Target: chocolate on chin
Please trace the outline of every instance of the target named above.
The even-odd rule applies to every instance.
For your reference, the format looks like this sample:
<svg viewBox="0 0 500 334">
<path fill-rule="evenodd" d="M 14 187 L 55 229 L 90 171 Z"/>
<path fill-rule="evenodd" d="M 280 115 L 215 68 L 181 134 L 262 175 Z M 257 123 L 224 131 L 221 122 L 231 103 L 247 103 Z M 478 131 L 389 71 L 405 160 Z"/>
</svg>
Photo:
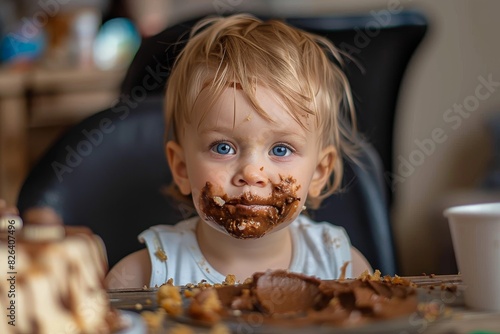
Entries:
<svg viewBox="0 0 500 334">
<path fill-rule="evenodd" d="M 247 192 L 238 197 L 230 197 L 225 194 L 217 194 L 212 184 L 208 181 L 200 194 L 200 202 L 203 213 L 206 219 L 218 225 L 230 235 L 238 239 L 260 238 L 280 224 L 287 221 L 299 208 L 300 198 L 295 195 L 300 186 L 296 184 L 296 180 L 290 176 L 288 177 L 281 177 L 280 183 L 272 183 L 272 194 L 268 197 L 264 198 Z"/>
</svg>

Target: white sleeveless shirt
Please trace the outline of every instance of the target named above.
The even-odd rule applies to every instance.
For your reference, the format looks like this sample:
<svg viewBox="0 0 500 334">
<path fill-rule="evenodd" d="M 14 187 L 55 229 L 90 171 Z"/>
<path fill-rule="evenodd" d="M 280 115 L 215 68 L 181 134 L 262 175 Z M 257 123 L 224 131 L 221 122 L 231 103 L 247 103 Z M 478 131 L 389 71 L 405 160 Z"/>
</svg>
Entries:
<svg viewBox="0 0 500 334">
<path fill-rule="evenodd" d="M 226 276 L 218 272 L 206 261 L 200 249 L 196 239 L 195 229 L 199 217 L 195 216 L 174 225 L 160 225 L 154 226 L 138 235 L 139 241 L 146 244 L 151 260 L 152 267 L 150 287 L 159 286 L 172 277 L 175 285 L 185 285 L 189 283 L 196 284 L 204 280 L 211 284 L 222 283 Z M 317 277 L 321 279 L 337 279 L 341 273 L 341 268 L 345 262 L 351 261 L 350 242 L 344 228 L 325 222 L 318 223 L 303 215 L 299 215 L 289 226 L 291 231 L 293 251 L 289 271 Z M 351 265 L 347 265 L 346 277 L 352 277 Z M 158 254 L 166 254 L 166 261 L 164 256 Z"/>
</svg>

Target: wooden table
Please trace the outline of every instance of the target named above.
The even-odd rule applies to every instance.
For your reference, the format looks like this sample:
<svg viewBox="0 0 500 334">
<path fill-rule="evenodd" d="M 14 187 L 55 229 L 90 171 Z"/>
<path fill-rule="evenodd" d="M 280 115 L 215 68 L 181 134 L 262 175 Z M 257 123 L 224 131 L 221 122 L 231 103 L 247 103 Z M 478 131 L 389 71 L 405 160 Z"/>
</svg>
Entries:
<svg viewBox="0 0 500 334">
<path fill-rule="evenodd" d="M 28 170 L 28 167 L 25 162 L 28 156 L 27 147 L 27 139 L 25 134 L 25 130 L 27 121 L 27 107 L 25 99 L 26 83 L 25 77 L 22 73 L 10 72 L 5 73 L 0 73 L 0 198 L 4 199 L 11 205 L 15 204 L 17 194 L 12 189 L 18 190 Z"/>
<path fill-rule="evenodd" d="M 427 303 L 432 303 L 443 310 L 444 317 L 435 321 L 423 322 L 421 326 L 422 331 L 417 331 L 417 333 L 435 333 L 458 334 L 473 334 L 500 333 L 500 312 L 495 312 L 477 311 L 467 308 L 464 303 L 464 295 L 466 288 L 462 283 L 460 276 L 456 275 L 447 275 L 434 277 L 422 276 L 407 277 L 423 290 L 427 295 L 425 298 Z M 451 292 L 445 288 L 453 286 L 457 287 L 456 292 Z"/>
<path fill-rule="evenodd" d="M 28 71 L 17 71 L 6 68 L 0 68 L 0 198 L 4 199 L 11 205 L 15 205 L 20 188 L 29 170 L 38 159 L 66 129 L 83 119 L 114 104 L 119 96 L 119 86 L 125 74 L 124 70 L 103 71 L 96 69 L 70 69 L 52 70 L 40 68 L 34 68 Z"/>
<path fill-rule="evenodd" d="M 471 334 L 476 333 L 500 333 L 500 312 L 485 312 L 470 310 L 464 306 L 464 292 L 465 288 L 461 283 L 461 278 L 457 275 L 443 275 L 441 276 L 422 276 L 404 277 L 415 283 L 419 289 L 419 295 L 422 301 L 421 305 L 433 310 L 425 317 L 412 315 L 405 319 L 370 325 L 355 329 L 343 329 L 331 327 L 325 330 L 315 330 L 316 333 L 350 334 L 367 333 L 402 334 L 419 333 Z M 139 312 L 143 310 L 157 310 L 156 289 L 137 289 L 135 290 L 110 290 L 109 294 L 112 305 L 117 308 Z M 269 332 L 258 327 L 244 329 L 242 327 L 242 332 L 263 333 Z M 302 333 L 301 329 L 296 331 L 274 329 L 270 332 L 276 333 L 282 332 L 287 333 Z M 194 332 L 199 333 L 210 333 L 209 330 L 197 327 Z M 167 320 L 163 326 L 167 327 L 176 325 L 175 321 Z"/>
</svg>

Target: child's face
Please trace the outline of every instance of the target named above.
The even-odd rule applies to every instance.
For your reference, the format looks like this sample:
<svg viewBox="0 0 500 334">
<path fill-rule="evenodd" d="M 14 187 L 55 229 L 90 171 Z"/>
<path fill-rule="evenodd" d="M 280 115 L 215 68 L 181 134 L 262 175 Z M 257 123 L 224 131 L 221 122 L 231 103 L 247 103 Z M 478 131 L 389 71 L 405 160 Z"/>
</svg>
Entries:
<svg viewBox="0 0 500 334">
<path fill-rule="evenodd" d="M 283 104 L 277 102 L 278 96 L 268 89 L 258 88 L 256 94 L 259 104 L 268 114 L 274 122 L 269 121 L 260 116 L 251 105 L 241 90 L 228 87 L 209 111 L 205 112 L 209 99 L 206 90 L 202 92 L 194 106 L 192 121 L 185 128 L 179 146 L 172 143 L 167 144 L 167 152 L 176 183 L 184 194 L 192 193 L 193 201 L 198 212 L 205 222 L 216 228 L 237 238 L 256 238 L 287 226 L 301 212 L 308 194 L 317 196 L 323 187 L 330 173 L 335 155 L 333 147 L 321 148 L 318 134 L 313 117 L 304 117 L 305 129 L 284 109 Z M 168 149 L 176 145 L 177 150 Z"/>
</svg>

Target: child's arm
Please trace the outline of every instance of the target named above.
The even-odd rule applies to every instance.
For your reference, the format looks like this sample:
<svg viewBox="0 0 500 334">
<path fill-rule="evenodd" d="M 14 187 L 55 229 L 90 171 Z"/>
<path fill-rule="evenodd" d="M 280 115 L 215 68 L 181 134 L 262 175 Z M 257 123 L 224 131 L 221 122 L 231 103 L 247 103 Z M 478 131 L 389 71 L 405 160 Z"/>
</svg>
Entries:
<svg viewBox="0 0 500 334">
<path fill-rule="evenodd" d="M 105 282 L 106 288 L 110 289 L 125 288 L 141 288 L 145 286 L 149 287 L 151 272 L 151 263 L 148 251 L 147 249 L 143 249 L 130 254 L 121 260 L 111 269 L 106 277 Z"/>
<path fill-rule="evenodd" d="M 360 276 L 363 272 L 367 270 L 372 274 L 373 270 L 370 264 L 357 248 L 351 246 L 352 271 L 352 277 L 356 277 Z"/>
</svg>

